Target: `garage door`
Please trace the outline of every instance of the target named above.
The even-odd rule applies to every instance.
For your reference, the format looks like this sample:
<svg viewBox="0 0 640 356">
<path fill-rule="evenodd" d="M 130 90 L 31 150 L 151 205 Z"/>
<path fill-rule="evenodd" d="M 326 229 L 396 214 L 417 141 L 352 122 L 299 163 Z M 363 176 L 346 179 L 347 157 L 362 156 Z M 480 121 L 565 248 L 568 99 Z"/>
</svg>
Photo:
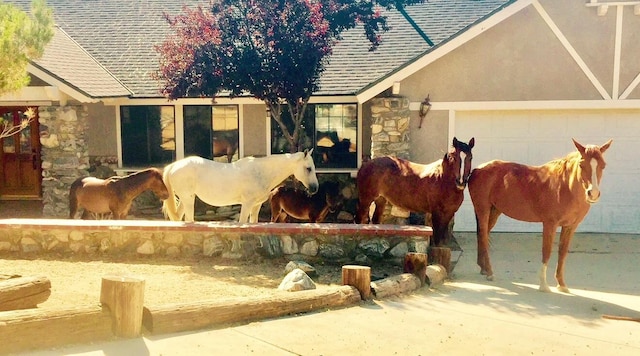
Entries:
<svg viewBox="0 0 640 356">
<path fill-rule="evenodd" d="M 602 144 L 612 137 L 614 143 L 604 156 L 607 162 L 601 186 L 602 194 L 600 202 L 592 206 L 590 211 L 578 230 L 584 232 L 640 233 L 640 183 L 638 179 L 640 172 L 640 155 L 636 153 L 640 142 L 640 110 L 586 110 L 582 111 L 568 110 L 554 110 L 526 111 L 492 111 L 456 112 L 454 126 L 454 135 L 465 142 L 472 137 L 476 139 L 473 162 L 474 167 L 493 159 L 509 160 L 532 165 L 539 165 L 563 156 L 576 149 L 570 139 L 574 138 L 583 144 Z M 475 217 L 468 192 L 465 190 L 465 199 L 455 218 L 455 231 L 475 231 Z M 541 232 L 541 224 L 519 222 L 502 215 L 493 231 Z"/>
</svg>

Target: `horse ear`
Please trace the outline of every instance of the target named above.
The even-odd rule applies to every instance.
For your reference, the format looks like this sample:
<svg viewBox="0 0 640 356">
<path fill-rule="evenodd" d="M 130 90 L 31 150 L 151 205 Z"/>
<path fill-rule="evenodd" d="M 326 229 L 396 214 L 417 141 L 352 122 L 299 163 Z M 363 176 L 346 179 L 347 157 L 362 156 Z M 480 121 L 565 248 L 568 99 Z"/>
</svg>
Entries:
<svg viewBox="0 0 640 356">
<path fill-rule="evenodd" d="M 575 146 L 578 150 L 583 157 L 585 153 L 585 147 L 574 139 L 573 137 L 572 140 Z"/>
<path fill-rule="evenodd" d="M 305 149 L 304 154 L 304 156 L 305 158 L 311 155 L 313 151 L 313 148 L 309 149 Z"/>
<path fill-rule="evenodd" d="M 472 137 L 468 144 L 468 145 L 470 149 L 474 147 L 475 143 L 475 139 L 476 138 Z"/>
<path fill-rule="evenodd" d="M 600 152 L 603 153 L 609 148 L 612 142 L 612 139 L 609 140 L 609 141 L 601 146 L 600 147 Z"/>
<path fill-rule="evenodd" d="M 453 139 L 453 146 L 456 147 L 459 142 L 455 136 Z"/>
</svg>

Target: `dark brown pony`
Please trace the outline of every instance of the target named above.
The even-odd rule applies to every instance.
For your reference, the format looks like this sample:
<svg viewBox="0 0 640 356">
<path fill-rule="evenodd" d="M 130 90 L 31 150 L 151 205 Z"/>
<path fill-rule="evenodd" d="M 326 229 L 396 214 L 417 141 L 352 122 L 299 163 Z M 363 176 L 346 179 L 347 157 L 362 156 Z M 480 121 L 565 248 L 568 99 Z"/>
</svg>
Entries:
<svg viewBox="0 0 640 356">
<path fill-rule="evenodd" d="M 541 292 L 550 290 L 546 280 L 547 267 L 557 229 L 561 227 L 557 266 L 555 275 L 560 292 L 569 292 L 563 277 L 565 260 L 575 230 L 589 211 L 591 204 L 596 203 L 600 197 L 599 186 L 605 166 L 603 154 L 611 145 L 611 140 L 601 146 L 590 145 L 584 146 L 573 139 L 577 151 L 569 154 L 564 158 L 552 161 L 540 166 L 529 166 L 516 163 L 493 160 L 486 163 L 473 170 L 468 185 L 476 216 L 477 223 L 478 265 L 490 281 L 494 278 L 488 251 L 490 231 L 495 225 L 499 216 L 503 214 L 517 220 L 531 222 L 543 222 L 542 266 L 539 275 Z"/>
<path fill-rule="evenodd" d="M 238 148 L 238 141 L 223 136 L 213 137 L 213 157 L 219 157 L 226 156 L 228 163 L 231 163 L 234 156 Z"/>
<path fill-rule="evenodd" d="M 110 213 L 114 219 L 125 219 L 131 206 L 133 199 L 148 189 L 152 190 L 159 199 L 164 200 L 169 197 L 169 193 L 162 179 L 162 171 L 155 168 L 150 168 L 122 177 L 116 176 L 105 179 L 90 177 L 79 178 L 72 183 L 69 196 L 70 218 L 74 218 L 79 208 L 84 208 L 82 219 L 89 219 L 91 213 L 100 215 Z"/>
<path fill-rule="evenodd" d="M 343 198 L 339 188 L 339 182 L 327 181 L 320 185 L 317 193 L 310 197 L 305 191 L 283 186 L 277 188 L 273 190 L 270 197 L 271 213 L 271 222 L 286 222 L 289 215 L 298 220 L 307 220 L 316 223 L 323 222 L 329 212 L 333 212 L 342 205 Z"/>
<path fill-rule="evenodd" d="M 359 202 L 356 217 L 356 223 L 367 223 L 369 219 L 369 207 L 373 201 L 376 206 L 372 219 L 372 223 L 379 223 L 387 201 L 399 208 L 414 212 L 432 214 L 432 225 L 434 232 L 432 243 L 438 246 L 446 244 L 447 228 L 462 203 L 464 196 L 464 191 L 471 168 L 472 155 L 471 151 L 474 145 L 474 137 L 467 144 L 454 138 L 452 150 L 445 154 L 443 159 L 424 165 L 389 156 L 376 158 L 364 163 L 357 173 L 357 184 L 359 195 Z"/>
</svg>

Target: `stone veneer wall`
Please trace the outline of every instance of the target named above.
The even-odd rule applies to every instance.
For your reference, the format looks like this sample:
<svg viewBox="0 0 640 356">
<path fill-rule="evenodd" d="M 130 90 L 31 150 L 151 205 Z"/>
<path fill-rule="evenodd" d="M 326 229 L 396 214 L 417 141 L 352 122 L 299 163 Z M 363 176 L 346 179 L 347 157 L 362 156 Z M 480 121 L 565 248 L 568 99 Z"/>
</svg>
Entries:
<svg viewBox="0 0 640 356">
<path fill-rule="evenodd" d="M 387 98 L 376 98 L 372 99 L 371 112 L 371 129 L 372 133 L 371 142 L 371 158 L 383 157 L 388 155 L 410 160 L 409 147 L 409 130 L 410 116 L 409 99 L 404 97 L 389 97 Z M 382 220 L 383 222 L 404 224 L 408 223 L 410 212 L 387 204 Z"/>
<path fill-rule="evenodd" d="M 371 128 L 372 132 L 371 143 L 371 158 L 380 157 L 390 155 L 405 159 L 409 159 L 409 128 L 410 118 L 409 99 L 404 97 L 391 97 L 387 98 L 376 98 L 372 99 L 371 112 Z"/>
<path fill-rule="evenodd" d="M 432 232 L 431 228 L 423 226 L 336 224 L 279 224 L 269 223 L 245 224 L 200 222 L 192 223 L 161 221 L 87 221 L 63 219 L 0 219 L 0 256 L 7 255 L 23 258 L 32 258 L 36 256 L 65 256 L 79 255 L 98 258 L 104 255 L 177 257 L 199 255 L 243 259 L 259 255 L 269 258 L 285 257 L 312 262 L 374 264 L 384 262 L 401 263 L 407 252 L 427 252 Z"/>
<path fill-rule="evenodd" d="M 88 176 L 89 163 L 88 144 L 85 137 L 88 126 L 86 106 L 60 106 L 39 107 L 40 139 L 41 143 L 42 173 L 43 217 L 67 217 L 69 213 L 68 196 L 71 184 L 79 177 Z"/>
</svg>

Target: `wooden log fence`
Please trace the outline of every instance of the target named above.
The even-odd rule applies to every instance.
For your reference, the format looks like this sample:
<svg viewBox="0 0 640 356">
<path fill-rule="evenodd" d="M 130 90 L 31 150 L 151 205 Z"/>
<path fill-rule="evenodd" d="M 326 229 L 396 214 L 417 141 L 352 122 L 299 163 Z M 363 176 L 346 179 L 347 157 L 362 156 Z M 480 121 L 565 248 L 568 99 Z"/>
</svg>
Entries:
<svg viewBox="0 0 640 356">
<path fill-rule="evenodd" d="M 215 300 L 157 306 L 144 306 L 144 279 L 133 276 L 105 276 L 102 280 L 100 298 L 101 306 L 58 309 L 26 309 L 0 312 L 0 334 L 4 340 L 0 345 L 0 354 L 15 353 L 44 348 L 57 347 L 73 344 L 104 341 L 119 337 L 128 338 L 138 337 L 145 333 L 160 334 L 194 330 L 234 323 L 254 321 L 293 314 L 349 306 L 371 298 L 383 298 L 416 290 L 425 284 L 425 278 L 432 284 L 442 282 L 446 277 L 446 269 L 438 265 L 422 266 L 427 257 L 423 254 L 407 257 L 406 261 L 413 261 L 409 272 L 372 282 L 370 267 L 353 265 L 343 266 L 343 285 L 306 291 L 284 293 L 276 296 Z M 44 277 L 36 277 L 35 281 L 42 281 Z"/>
</svg>

